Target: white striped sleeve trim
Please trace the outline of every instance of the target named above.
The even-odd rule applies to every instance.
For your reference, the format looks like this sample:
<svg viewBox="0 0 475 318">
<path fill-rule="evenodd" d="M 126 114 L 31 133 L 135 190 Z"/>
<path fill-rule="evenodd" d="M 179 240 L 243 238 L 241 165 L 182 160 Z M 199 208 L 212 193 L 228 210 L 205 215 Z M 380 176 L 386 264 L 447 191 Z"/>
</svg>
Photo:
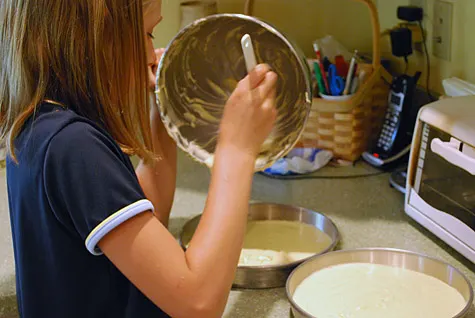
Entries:
<svg viewBox="0 0 475 318">
<path fill-rule="evenodd" d="M 97 245 L 101 239 L 114 229 L 126 221 L 139 214 L 145 212 L 154 210 L 152 203 L 148 200 L 144 199 L 136 202 L 130 205 L 123 208 L 110 216 L 102 222 L 90 233 L 86 239 L 85 244 L 88 251 L 92 254 L 97 256 L 103 254 L 97 246 Z"/>
</svg>

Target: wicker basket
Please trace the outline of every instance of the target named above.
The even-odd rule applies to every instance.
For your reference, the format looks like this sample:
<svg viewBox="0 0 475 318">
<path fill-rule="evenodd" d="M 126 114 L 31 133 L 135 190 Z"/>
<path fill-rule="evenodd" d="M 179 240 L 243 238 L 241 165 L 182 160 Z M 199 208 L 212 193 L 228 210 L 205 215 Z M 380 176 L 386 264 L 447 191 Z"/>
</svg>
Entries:
<svg viewBox="0 0 475 318">
<path fill-rule="evenodd" d="M 297 146 L 310 147 L 331 150 L 336 158 L 355 162 L 376 138 L 381 128 L 388 103 L 389 87 L 388 83 L 392 80 L 391 76 L 380 64 L 381 53 L 380 40 L 380 27 L 377 9 L 371 0 L 354 0 L 366 4 L 371 13 L 373 32 L 373 64 L 358 64 L 360 72 L 363 68 L 368 75 L 356 93 L 349 99 L 345 101 L 332 101 L 314 98 L 309 118 L 303 134 Z M 252 0 L 247 0 L 245 6 L 245 14 L 251 15 Z"/>
</svg>

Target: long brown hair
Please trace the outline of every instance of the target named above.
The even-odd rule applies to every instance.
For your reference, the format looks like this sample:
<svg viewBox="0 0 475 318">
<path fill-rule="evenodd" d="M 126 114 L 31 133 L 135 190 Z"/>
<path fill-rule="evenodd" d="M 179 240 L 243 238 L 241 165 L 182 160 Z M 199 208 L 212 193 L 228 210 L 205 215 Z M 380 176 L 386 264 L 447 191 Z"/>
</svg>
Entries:
<svg viewBox="0 0 475 318">
<path fill-rule="evenodd" d="M 0 0 L 0 56 L 3 61 L 0 71 L 0 140 L 5 143 L 10 155 L 16 160 L 13 141 L 21 130 L 25 122 L 34 112 L 38 104 L 45 100 L 51 100 L 57 102 L 104 127 L 113 137 L 127 154 L 140 156 L 145 159 L 152 159 L 152 146 L 149 119 L 149 107 L 144 36 L 142 0 Z"/>
</svg>

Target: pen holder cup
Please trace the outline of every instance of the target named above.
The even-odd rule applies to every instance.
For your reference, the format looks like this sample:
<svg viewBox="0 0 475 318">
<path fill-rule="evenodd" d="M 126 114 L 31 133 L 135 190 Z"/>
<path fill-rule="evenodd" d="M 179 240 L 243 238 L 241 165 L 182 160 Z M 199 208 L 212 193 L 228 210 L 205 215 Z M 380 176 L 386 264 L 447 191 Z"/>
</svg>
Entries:
<svg viewBox="0 0 475 318">
<path fill-rule="evenodd" d="M 310 114 L 297 147 L 309 147 L 329 150 L 333 152 L 335 158 L 354 162 L 364 153 L 376 139 L 381 129 L 388 104 L 388 97 L 392 76 L 381 65 L 380 28 L 378 14 L 375 4 L 370 0 L 353 0 L 365 4 L 370 11 L 373 33 L 373 59 L 372 64 L 358 64 L 358 69 L 365 72 L 365 76 L 358 89 L 354 94 L 348 97 L 341 97 L 336 100 L 330 100 L 331 95 L 326 98 L 313 98 Z M 251 16 L 253 0 L 247 0 L 245 6 L 245 13 Z"/>
<path fill-rule="evenodd" d="M 320 92 L 320 97 L 325 100 L 330 101 L 336 101 L 340 102 L 342 101 L 346 101 L 350 99 L 355 95 L 351 94 L 353 95 L 346 95 L 336 96 L 321 94 Z"/>
</svg>

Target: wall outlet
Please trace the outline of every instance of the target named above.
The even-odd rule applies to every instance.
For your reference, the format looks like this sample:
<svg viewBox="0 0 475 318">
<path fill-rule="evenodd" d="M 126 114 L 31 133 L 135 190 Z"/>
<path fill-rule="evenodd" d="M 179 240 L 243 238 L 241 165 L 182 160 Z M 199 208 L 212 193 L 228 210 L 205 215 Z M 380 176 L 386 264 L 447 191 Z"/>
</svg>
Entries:
<svg viewBox="0 0 475 318">
<path fill-rule="evenodd" d="M 452 46 L 452 31 L 453 9 L 453 3 L 448 2 L 439 0 L 434 1 L 434 10 L 433 43 L 432 47 L 433 49 L 433 55 L 442 59 L 449 61 L 451 60 Z"/>
</svg>

